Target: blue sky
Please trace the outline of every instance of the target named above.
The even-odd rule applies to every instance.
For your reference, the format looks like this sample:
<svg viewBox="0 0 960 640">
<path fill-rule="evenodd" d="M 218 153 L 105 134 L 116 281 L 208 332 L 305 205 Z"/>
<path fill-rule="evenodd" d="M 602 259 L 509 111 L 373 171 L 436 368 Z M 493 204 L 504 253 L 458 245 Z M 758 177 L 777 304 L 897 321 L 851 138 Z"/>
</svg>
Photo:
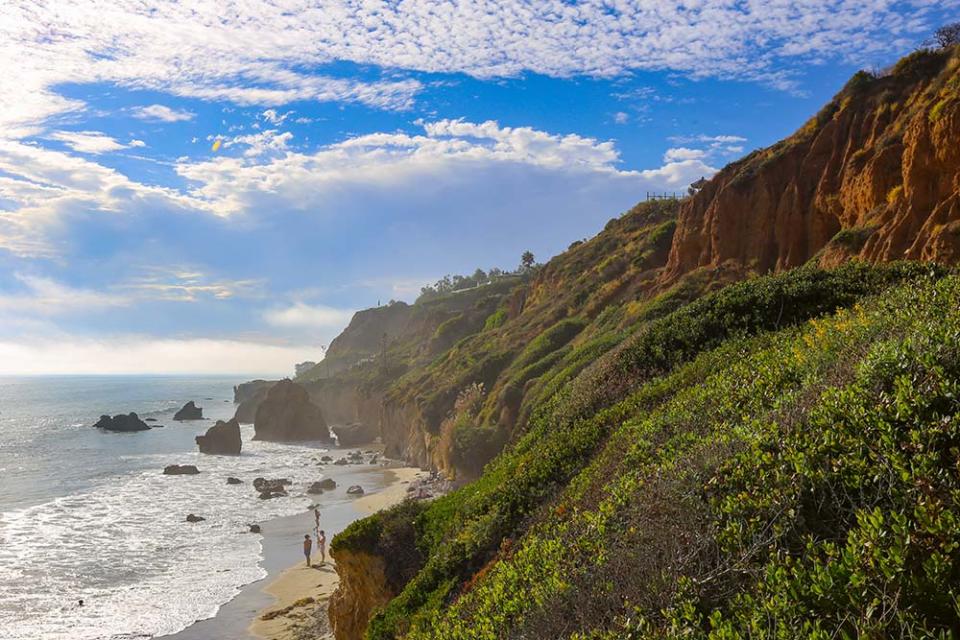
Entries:
<svg viewBox="0 0 960 640">
<path fill-rule="evenodd" d="M 956 14 L 958 2 L 809 0 L 803 3 L 683 1 L 361 1 L 183 2 L 9 0 L 0 9 L 0 254 L 0 373 L 161 372 L 288 372 L 298 360 L 316 359 L 355 311 L 393 298 L 411 301 L 421 286 L 449 273 L 468 273 L 479 267 L 512 268 L 527 248 L 544 261 L 578 238 L 588 237 L 651 191 L 683 191 L 689 182 L 792 132 L 830 98 L 856 69 L 887 66 Z"/>
</svg>

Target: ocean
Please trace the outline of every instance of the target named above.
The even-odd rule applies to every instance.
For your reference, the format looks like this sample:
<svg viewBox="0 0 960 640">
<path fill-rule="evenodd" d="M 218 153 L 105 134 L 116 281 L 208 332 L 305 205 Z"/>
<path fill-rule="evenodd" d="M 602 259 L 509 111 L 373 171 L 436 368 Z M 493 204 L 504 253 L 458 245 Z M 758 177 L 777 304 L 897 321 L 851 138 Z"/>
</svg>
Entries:
<svg viewBox="0 0 960 640">
<path fill-rule="evenodd" d="M 254 442 L 252 425 L 242 426 L 243 454 L 238 457 L 200 455 L 193 439 L 219 419 L 229 419 L 234 413 L 232 386 L 248 378 L 149 376 L 51 376 L 47 377 L 0 377 L 0 638 L 7 640 L 113 640 L 159 636 L 178 632 L 196 621 L 211 617 L 246 584 L 264 577 L 260 536 L 248 533 L 249 524 L 303 512 L 319 498 L 303 494 L 307 484 L 334 470 L 320 470 L 317 459 L 327 450 L 318 446 Z M 134 412 L 164 427 L 136 433 L 113 433 L 91 428 L 100 415 Z M 260 501 L 250 483 L 255 476 L 291 478 L 291 497 Z M 171 417 L 188 399 L 203 407 L 204 421 L 176 423 Z M 163 476 L 162 470 L 167 464 L 195 464 L 202 472 L 195 476 Z M 189 512 L 207 519 L 194 525 L 184 520 Z M 228 475 L 243 479 L 243 485 L 226 485 Z"/>
</svg>

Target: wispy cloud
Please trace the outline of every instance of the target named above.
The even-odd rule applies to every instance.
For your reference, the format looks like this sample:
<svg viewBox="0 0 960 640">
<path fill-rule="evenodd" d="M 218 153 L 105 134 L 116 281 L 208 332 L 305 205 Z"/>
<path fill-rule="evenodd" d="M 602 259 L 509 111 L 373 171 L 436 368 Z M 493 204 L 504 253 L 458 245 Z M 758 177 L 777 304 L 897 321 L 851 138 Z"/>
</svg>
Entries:
<svg viewBox="0 0 960 640">
<path fill-rule="evenodd" d="M 68 11 L 26 0 L 11 0 L 0 5 L 0 67 L 9 70 L 0 80 L 0 127 L 5 135 L 19 137 L 36 131 L 49 116 L 83 108 L 82 101 L 60 95 L 55 88 L 64 83 L 102 82 L 189 97 L 273 108 L 297 100 L 353 102 L 384 109 L 407 109 L 424 86 L 418 79 L 388 76 L 364 80 L 301 71 L 338 60 L 397 70 L 470 74 L 478 78 L 512 77 L 528 71 L 556 77 L 611 77 L 637 70 L 672 70 L 693 78 L 714 77 L 752 80 L 785 89 L 797 89 L 798 77 L 806 65 L 834 60 L 868 63 L 875 54 L 906 51 L 930 26 L 932 9 L 942 9 L 943 0 L 907 0 L 898 3 L 851 0 L 813 0 L 801 3 L 648 2 L 632 0 L 612 4 L 603 0 L 565 1 L 480 0 L 452 5 L 442 0 L 390 1 L 331 0 L 319 10 L 309 4 L 247 3 L 237 11 L 224 12 L 218 0 L 146 4 L 138 0 L 75 0 Z"/>
<path fill-rule="evenodd" d="M 152 267 L 143 274 L 117 285 L 120 289 L 142 298 L 168 301 L 193 302 L 203 298 L 222 300 L 238 297 L 259 297 L 264 281 L 255 279 L 214 279 L 199 270 L 186 267 Z"/>
<path fill-rule="evenodd" d="M 346 309 L 339 309 L 323 305 L 313 305 L 297 302 L 287 306 L 268 310 L 264 314 L 265 321 L 272 326 L 285 328 L 304 329 L 341 329 L 348 324 L 355 311 Z"/>
<path fill-rule="evenodd" d="M 195 116 L 195 114 L 186 110 L 176 109 L 160 104 L 154 104 L 146 106 L 136 107 L 131 110 L 133 116 L 141 120 L 165 122 L 167 123 L 192 120 Z"/>
<path fill-rule="evenodd" d="M 43 276 L 17 273 L 14 278 L 22 285 L 21 291 L 0 293 L 0 312 L 4 312 L 38 316 L 50 316 L 94 310 L 104 310 L 112 307 L 127 306 L 133 302 L 130 297 L 108 292 L 72 287 Z"/>
<path fill-rule="evenodd" d="M 74 151 L 96 155 L 128 148 L 145 146 L 144 142 L 136 139 L 123 143 L 110 136 L 100 132 L 92 131 L 58 131 L 51 134 L 50 138 L 63 142 Z"/>
</svg>

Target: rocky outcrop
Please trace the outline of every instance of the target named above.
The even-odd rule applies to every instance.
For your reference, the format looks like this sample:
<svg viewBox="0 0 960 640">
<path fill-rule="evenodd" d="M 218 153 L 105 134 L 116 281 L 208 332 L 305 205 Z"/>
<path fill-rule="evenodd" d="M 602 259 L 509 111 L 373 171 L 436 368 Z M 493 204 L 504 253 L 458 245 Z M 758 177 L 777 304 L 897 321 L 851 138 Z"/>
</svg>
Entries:
<svg viewBox="0 0 960 640">
<path fill-rule="evenodd" d="M 952 263 L 960 259 L 960 110 L 960 58 L 956 49 L 938 52 L 918 52 L 902 60 L 883 78 L 859 72 L 818 115 L 788 139 L 727 166 L 682 206 L 670 256 L 660 283 L 668 284 L 697 269 L 727 266 L 746 274 L 790 269 L 816 257 L 823 266 L 833 266 L 855 257 L 877 262 L 904 259 Z"/>
<path fill-rule="evenodd" d="M 226 481 L 227 485 L 237 485 L 242 484 L 242 482 L 239 478 L 233 477 L 228 477 Z"/>
<path fill-rule="evenodd" d="M 359 485 L 352 485 L 347 489 L 346 493 L 349 495 L 364 495 L 364 489 Z"/>
<path fill-rule="evenodd" d="M 112 417 L 108 415 L 102 415 L 98 421 L 93 426 L 102 430 L 118 432 L 132 432 L 149 430 L 151 427 L 141 420 L 136 413 L 132 412 L 128 414 L 119 414 Z"/>
<path fill-rule="evenodd" d="M 276 383 L 275 381 L 256 380 L 238 385 L 235 389 L 234 395 L 237 406 L 235 417 L 240 423 L 249 424 L 255 421 L 256 412 L 260 404 L 266 397 L 269 391 Z"/>
<path fill-rule="evenodd" d="M 356 422 L 348 425 L 336 425 L 330 428 L 337 438 L 338 446 L 345 447 L 349 447 L 372 443 L 379 437 L 378 429 L 367 424 Z"/>
<path fill-rule="evenodd" d="M 292 484 L 290 480 L 285 478 L 277 479 L 267 479 L 260 477 L 253 480 L 253 487 L 259 494 L 259 499 L 270 499 L 275 497 L 286 496 L 287 492 L 286 487 Z"/>
<path fill-rule="evenodd" d="M 166 466 L 163 471 L 163 475 L 195 475 L 201 473 L 195 465 L 179 465 L 175 464 Z"/>
<path fill-rule="evenodd" d="M 242 443 L 239 424 L 236 417 L 227 422 L 218 420 L 216 424 L 208 429 L 204 435 L 196 436 L 195 440 L 201 453 L 220 455 L 240 455 Z"/>
<path fill-rule="evenodd" d="M 205 518 L 191 513 L 186 516 L 186 522 L 193 523 L 205 521 Z"/>
<path fill-rule="evenodd" d="M 339 586 L 330 599 L 328 611 L 330 621 L 336 640 L 358 640 L 364 637 L 364 633 L 371 614 L 374 610 L 385 605 L 395 595 L 389 586 L 385 572 L 385 566 L 382 559 L 374 555 L 350 550 L 331 550 L 339 578 Z"/>
<path fill-rule="evenodd" d="M 203 419 L 202 408 L 195 405 L 194 401 L 191 400 L 184 405 L 181 409 L 176 412 L 173 418 L 176 421 L 186 421 L 199 420 Z"/>
<path fill-rule="evenodd" d="M 291 441 L 318 440 L 324 442 L 332 442 L 325 420 L 320 409 L 310 401 L 307 391 L 300 385 L 289 380 L 283 380 L 270 389 L 267 396 L 257 409 L 254 424 L 255 432 L 254 439 L 272 441 Z"/>
</svg>

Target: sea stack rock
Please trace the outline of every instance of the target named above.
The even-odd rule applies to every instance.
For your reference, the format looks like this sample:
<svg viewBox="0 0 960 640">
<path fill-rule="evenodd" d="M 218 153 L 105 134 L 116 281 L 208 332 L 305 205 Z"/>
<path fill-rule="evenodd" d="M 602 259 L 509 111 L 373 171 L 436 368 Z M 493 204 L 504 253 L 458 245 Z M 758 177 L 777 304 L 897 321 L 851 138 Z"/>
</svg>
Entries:
<svg viewBox="0 0 960 640">
<path fill-rule="evenodd" d="M 203 419 L 202 408 L 195 405 L 194 401 L 191 400 L 184 405 L 180 410 L 176 412 L 173 419 L 176 421 L 180 421 L 199 420 Z"/>
<path fill-rule="evenodd" d="M 136 413 L 132 412 L 126 415 L 120 414 L 112 417 L 108 415 L 102 415 L 94 427 L 109 431 L 122 432 L 132 432 L 149 430 L 150 426 L 140 419 Z"/>
<path fill-rule="evenodd" d="M 234 403 L 238 405 L 235 416 L 240 423 L 246 424 L 253 423 L 255 419 L 257 409 L 262 401 L 266 398 L 268 392 L 276 383 L 276 381 L 258 380 L 254 380 L 234 387 Z"/>
<path fill-rule="evenodd" d="M 220 420 L 213 426 L 208 429 L 204 435 L 196 436 L 195 440 L 201 453 L 220 455 L 240 455 L 242 443 L 239 424 L 236 417 L 227 422 Z"/>
<path fill-rule="evenodd" d="M 352 447 L 372 443 L 379 435 L 378 429 L 362 423 L 354 423 L 347 425 L 337 425 L 330 428 L 336 436 L 339 446 L 344 447 Z"/>
<path fill-rule="evenodd" d="M 292 441 L 317 440 L 329 443 L 332 439 L 322 413 L 318 407 L 311 403 L 307 392 L 302 386 L 287 379 L 279 382 L 271 388 L 257 409 L 254 423 L 255 431 L 254 439 L 270 441 Z"/>
</svg>

